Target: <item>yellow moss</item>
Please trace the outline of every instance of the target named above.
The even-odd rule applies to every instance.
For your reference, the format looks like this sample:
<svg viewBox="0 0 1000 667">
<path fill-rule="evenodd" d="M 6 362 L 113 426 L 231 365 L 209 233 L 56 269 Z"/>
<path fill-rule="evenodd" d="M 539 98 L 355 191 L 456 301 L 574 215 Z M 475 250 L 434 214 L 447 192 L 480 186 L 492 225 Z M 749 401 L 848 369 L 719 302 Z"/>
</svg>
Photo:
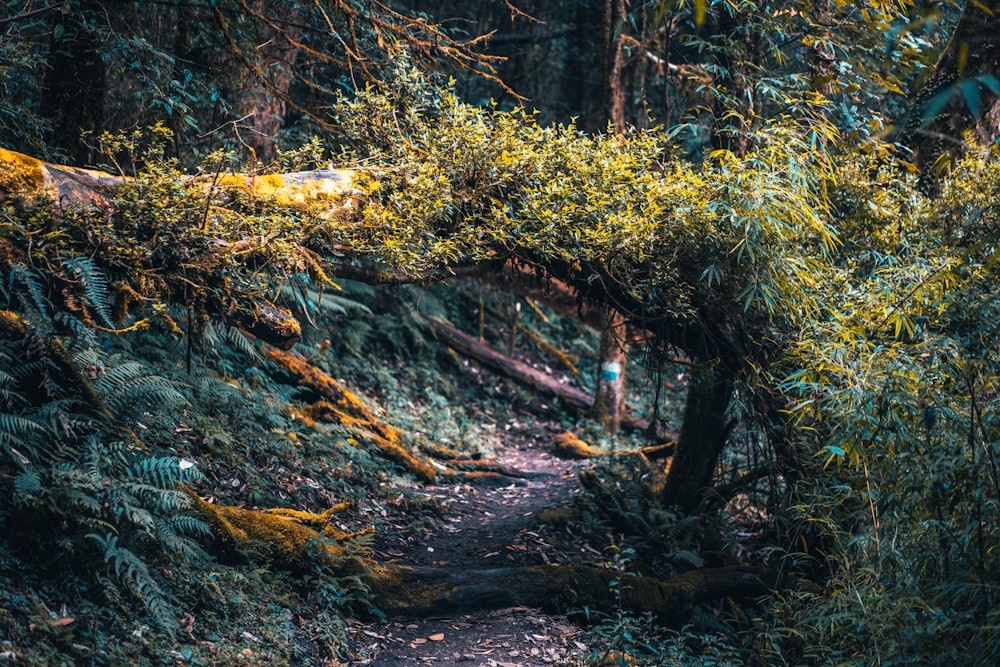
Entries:
<svg viewBox="0 0 1000 667">
<path fill-rule="evenodd" d="M 12 311 L 4 310 L 0 310 L 0 333 L 7 337 L 21 337 L 27 332 L 30 326 L 26 320 L 18 314 Z"/>
<path fill-rule="evenodd" d="M 43 162 L 23 154 L 0 148 L 0 199 L 12 195 L 29 196 L 34 194 L 44 186 Z"/>
<path fill-rule="evenodd" d="M 586 459 L 598 457 L 600 453 L 592 448 L 589 444 L 584 441 L 580 440 L 578 436 L 571 432 L 567 432 L 554 436 L 554 440 L 556 444 L 555 453 L 563 458 L 580 459 Z"/>
<path fill-rule="evenodd" d="M 342 532 L 326 525 L 320 532 L 303 524 L 301 520 L 318 521 L 328 513 L 316 514 L 291 510 L 257 511 L 219 505 L 206 501 L 188 488 L 187 493 L 212 527 L 215 534 L 224 544 L 231 548 L 240 543 L 250 543 L 257 546 L 277 563 L 283 563 L 294 569 L 311 569 L 316 565 L 327 566 L 339 574 L 355 574 L 367 570 L 368 564 L 360 557 L 352 553 L 341 544 L 330 540 L 342 540 L 374 531 L 370 529 L 351 534 Z M 336 507 L 330 510 L 332 516 Z"/>
<path fill-rule="evenodd" d="M 380 420 L 352 393 L 343 387 L 334 379 L 302 358 L 284 351 L 272 348 L 267 351 L 268 357 L 302 384 L 311 388 L 324 397 L 304 411 L 309 417 L 318 421 L 331 421 L 347 426 L 355 427 L 368 432 L 371 439 L 385 457 L 399 464 L 425 482 L 435 482 L 438 473 L 434 466 L 417 458 L 402 445 L 402 435 L 398 430 Z"/>
<path fill-rule="evenodd" d="M 286 411 L 286 415 L 295 421 L 309 428 L 314 429 L 316 428 L 316 422 L 306 411 L 290 406 Z"/>
<path fill-rule="evenodd" d="M 255 197 L 266 200 L 275 205 L 298 210 L 306 210 L 338 204 L 348 205 L 351 195 L 363 195 L 370 191 L 366 179 L 358 179 L 358 172 L 350 169 L 331 169 L 308 172 L 301 172 L 286 174 L 270 174 L 250 176 L 240 175 L 225 175 L 216 180 L 216 185 L 225 189 L 242 191 Z"/>
</svg>

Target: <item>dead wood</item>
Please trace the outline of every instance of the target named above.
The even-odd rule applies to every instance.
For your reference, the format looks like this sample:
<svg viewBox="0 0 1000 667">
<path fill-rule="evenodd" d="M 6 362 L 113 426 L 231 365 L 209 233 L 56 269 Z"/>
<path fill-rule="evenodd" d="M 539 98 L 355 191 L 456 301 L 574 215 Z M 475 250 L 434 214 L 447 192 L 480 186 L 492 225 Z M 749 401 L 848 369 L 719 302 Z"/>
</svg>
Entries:
<svg viewBox="0 0 1000 667">
<path fill-rule="evenodd" d="M 557 397 L 581 412 L 587 412 L 593 403 L 593 397 L 581 390 L 562 384 L 557 380 L 527 365 L 499 353 L 472 337 L 434 318 L 427 318 L 427 324 L 441 341 L 462 355 L 472 358 L 494 371 L 532 388 L 542 394 Z M 638 430 L 648 429 L 648 421 L 634 415 L 627 414 L 622 417 L 622 426 Z"/>
<path fill-rule="evenodd" d="M 253 336 L 268 344 L 285 351 L 291 349 L 302 337 L 301 325 L 290 311 L 258 297 L 243 297 L 235 296 L 232 307 L 222 308 L 210 300 L 209 309 L 218 316 L 223 323 L 242 329 Z"/>
<path fill-rule="evenodd" d="M 220 549 L 229 552 L 238 552 L 250 545 L 277 563 L 294 570 L 311 571 L 318 565 L 329 568 L 338 575 L 358 574 L 369 570 L 370 564 L 350 547 L 350 540 L 374 532 L 371 528 L 355 533 L 347 533 L 339 530 L 330 523 L 331 517 L 344 508 L 344 503 L 318 514 L 281 508 L 272 510 L 251 510 L 217 504 L 203 499 L 190 489 L 184 489 L 194 506 L 210 525 Z"/>
<path fill-rule="evenodd" d="M 729 597 L 752 597 L 767 594 L 775 584 L 774 574 L 759 568 L 736 566 L 690 571 L 665 581 L 596 567 L 545 565 L 532 567 L 467 570 L 421 567 L 383 566 L 368 573 L 367 582 L 373 591 L 375 604 L 388 615 L 417 617 L 451 614 L 515 606 L 531 606 L 558 613 L 585 607 L 598 611 L 613 612 L 620 608 L 634 612 L 653 612 L 663 624 L 678 625 L 685 621 L 693 607 L 699 604 Z"/>
<path fill-rule="evenodd" d="M 531 606 L 558 613 L 585 607 L 606 613 L 621 609 L 638 613 L 653 612 L 662 624 L 680 625 L 696 605 L 723 598 L 760 596 L 769 592 L 775 584 L 775 574 L 759 568 L 736 566 L 690 571 L 665 581 L 597 567 L 548 565 L 517 568 L 459 569 L 382 565 L 364 558 L 352 541 L 373 531 L 346 533 L 330 526 L 330 518 L 343 507 L 338 506 L 320 514 L 291 510 L 254 510 L 225 506 L 206 501 L 189 489 L 184 489 L 197 509 L 211 525 L 220 551 L 239 552 L 252 545 L 275 564 L 292 570 L 311 571 L 318 565 L 330 568 L 337 576 L 360 575 L 371 590 L 373 604 L 387 615 L 418 617 L 453 614 L 515 606 Z"/>
<path fill-rule="evenodd" d="M 561 458 L 572 459 L 589 459 L 601 456 L 601 453 L 594 449 L 587 443 L 571 432 L 565 432 L 554 436 L 555 448 L 555 454 Z"/>
</svg>

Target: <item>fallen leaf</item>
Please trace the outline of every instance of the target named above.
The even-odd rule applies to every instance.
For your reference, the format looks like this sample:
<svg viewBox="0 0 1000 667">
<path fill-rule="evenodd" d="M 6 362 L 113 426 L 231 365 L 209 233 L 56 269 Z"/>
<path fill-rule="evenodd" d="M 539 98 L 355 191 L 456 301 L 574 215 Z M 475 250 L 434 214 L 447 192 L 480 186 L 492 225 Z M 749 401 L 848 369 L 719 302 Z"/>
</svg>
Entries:
<svg viewBox="0 0 1000 667">
<path fill-rule="evenodd" d="M 432 635 L 431 635 L 427 638 L 432 641 L 442 641 L 445 637 L 444 633 L 437 633 Z"/>
<path fill-rule="evenodd" d="M 427 639 L 421 638 L 414 638 L 411 643 L 416 644 L 423 644 L 427 642 Z"/>
</svg>

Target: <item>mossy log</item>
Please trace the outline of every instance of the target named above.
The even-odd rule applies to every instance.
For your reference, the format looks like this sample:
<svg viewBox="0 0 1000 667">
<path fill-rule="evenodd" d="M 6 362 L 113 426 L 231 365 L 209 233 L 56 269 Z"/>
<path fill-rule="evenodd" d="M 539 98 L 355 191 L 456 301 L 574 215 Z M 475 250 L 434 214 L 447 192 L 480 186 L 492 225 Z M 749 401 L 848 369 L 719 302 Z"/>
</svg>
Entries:
<svg viewBox="0 0 1000 667">
<path fill-rule="evenodd" d="M 369 570 L 370 564 L 348 545 L 351 539 L 372 533 L 373 528 L 354 533 L 345 533 L 330 525 L 330 518 L 344 507 L 343 503 L 319 514 L 287 509 L 263 510 L 252 510 L 216 504 L 203 499 L 190 489 L 184 489 L 197 509 L 207 521 L 224 550 L 239 551 L 241 547 L 253 546 L 277 563 L 294 570 L 311 571 L 318 565 L 327 567 L 339 576 L 362 573 Z"/>
<path fill-rule="evenodd" d="M 742 598 L 764 595 L 774 587 L 775 579 L 773 573 L 757 568 L 738 566 L 690 571 L 665 581 L 596 567 L 545 565 L 532 567 L 468 570 L 423 567 L 383 566 L 373 570 L 366 576 L 377 606 L 388 615 L 419 617 L 451 614 L 515 606 L 531 606 L 558 613 L 586 607 L 596 611 L 613 612 L 619 608 L 638 613 L 651 612 L 665 625 L 681 625 L 696 605 L 727 597 Z"/>
<path fill-rule="evenodd" d="M 105 209 L 110 207 L 110 193 L 113 188 L 124 183 L 126 179 L 100 171 L 51 164 L 23 154 L 0 148 L 0 202 L 11 198 L 17 205 L 27 208 L 33 207 L 40 198 L 49 198 L 63 206 L 76 206 Z"/>
<path fill-rule="evenodd" d="M 403 445 L 401 432 L 380 420 L 354 395 L 333 378 L 301 357 L 282 350 L 270 348 L 265 351 L 265 357 L 274 363 L 297 383 L 310 388 L 322 398 L 306 412 L 311 419 L 331 421 L 359 428 L 367 432 L 369 438 L 386 458 L 400 465 L 424 482 L 433 483 L 437 477 L 437 469 L 429 463 L 418 459 Z"/>
<path fill-rule="evenodd" d="M 589 411 L 595 399 L 584 391 L 562 384 L 557 380 L 525 364 L 501 354 L 474 338 L 434 318 L 427 318 L 427 324 L 441 341 L 461 354 L 476 360 L 492 370 L 523 384 L 545 395 L 555 396 L 582 412 Z M 646 431 L 649 426 L 648 421 L 632 414 L 627 414 L 622 417 L 622 425 L 635 430 Z"/>
<path fill-rule="evenodd" d="M 301 324 L 290 311 L 258 297 L 247 297 L 237 300 L 231 307 L 223 308 L 209 301 L 209 310 L 216 314 L 223 323 L 243 330 L 264 342 L 277 348 L 286 351 L 292 348 L 302 337 Z"/>
</svg>

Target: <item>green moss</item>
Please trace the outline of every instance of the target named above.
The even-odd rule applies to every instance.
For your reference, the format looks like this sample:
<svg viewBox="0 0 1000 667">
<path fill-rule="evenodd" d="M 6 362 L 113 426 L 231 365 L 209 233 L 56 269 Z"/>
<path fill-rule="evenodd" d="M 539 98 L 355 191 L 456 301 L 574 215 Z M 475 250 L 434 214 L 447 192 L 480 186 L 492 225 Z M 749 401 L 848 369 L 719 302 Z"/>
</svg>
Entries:
<svg viewBox="0 0 1000 667">
<path fill-rule="evenodd" d="M 566 527 L 570 520 L 575 518 L 577 513 L 574 509 L 567 507 L 561 507 L 541 511 L 535 517 L 540 523 L 558 528 Z"/>
</svg>

